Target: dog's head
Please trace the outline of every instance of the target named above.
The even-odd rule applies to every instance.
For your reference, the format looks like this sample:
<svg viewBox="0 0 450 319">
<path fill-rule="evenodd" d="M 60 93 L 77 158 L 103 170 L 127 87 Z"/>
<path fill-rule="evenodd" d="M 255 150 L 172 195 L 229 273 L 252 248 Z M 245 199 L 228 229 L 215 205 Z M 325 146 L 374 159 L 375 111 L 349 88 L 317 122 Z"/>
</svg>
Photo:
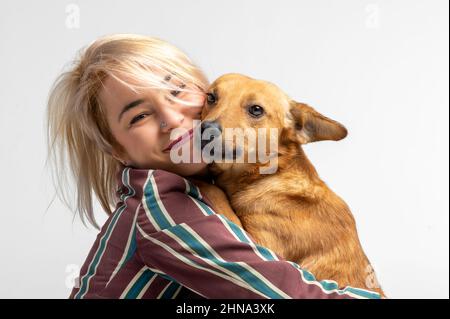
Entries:
<svg viewBox="0 0 450 319">
<path fill-rule="evenodd" d="M 256 80 L 240 74 L 227 74 L 217 79 L 209 88 L 205 105 L 202 112 L 202 123 L 201 128 L 203 137 L 202 148 L 220 145 L 222 149 L 218 155 L 216 146 L 213 167 L 216 172 L 243 169 L 259 165 L 274 155 L 271 148 L 274 142 L 278 145 L 275 151 L 277 157 L 290 154 L 292 157 L 299 149 L 299 145 L 317 141 L 328 140 L 336 141 L 346 137 L 347 131 L 343 125 L 320 114 L 308 105 L 294 101 L 275 85 L 266 81 Z M 245 136 L 245 143 L 235 137 L 243 133 Z M 225 150 L 231 150 L 231 160 Z M 244 163 L 237 163 L 237 156 Z M 228 157 L 229 162 L 225 162 Z M 256 163 L 252 161 L 256 158 Z"/>
</svg>

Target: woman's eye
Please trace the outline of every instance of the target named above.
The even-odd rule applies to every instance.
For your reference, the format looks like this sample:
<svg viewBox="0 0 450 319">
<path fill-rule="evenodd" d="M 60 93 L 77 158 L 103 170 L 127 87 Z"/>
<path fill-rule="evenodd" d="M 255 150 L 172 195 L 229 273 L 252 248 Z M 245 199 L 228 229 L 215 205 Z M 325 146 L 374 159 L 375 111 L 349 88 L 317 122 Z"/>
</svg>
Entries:
<svg viewBox="0 0 450 319">
<path fill-rule="evenodd" d="M 142 113 L 144 114 L 140 114 L 136 116 L 131 120 L 130 125 L 132 125 L 144 118 L 149 114 Z"/>
<path fill-rule="evenodd" d="M 257 105 L 252 105 L 248 107 L 248 113 L 253 117 L 259 118 L 260 117 L 264 114 L 264 110 L 261 106 Z"/>
<path fill-rule="evenodd" d="M 212 93 L 207 93 L 207 103 L 210 105 L 215 104 L 217 99 L 215 95 Z"/>
</svg>

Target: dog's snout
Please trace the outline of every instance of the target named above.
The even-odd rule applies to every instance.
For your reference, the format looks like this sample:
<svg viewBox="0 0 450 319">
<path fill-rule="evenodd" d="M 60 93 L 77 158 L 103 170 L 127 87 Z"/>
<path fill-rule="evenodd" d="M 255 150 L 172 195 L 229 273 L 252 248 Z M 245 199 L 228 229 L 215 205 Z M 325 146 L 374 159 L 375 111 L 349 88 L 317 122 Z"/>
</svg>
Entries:
<svg viewBox="0 0 450 319">
<path fill-rule="evenodd" d="M 201 123 L 201 130 L 202 134 L 206 129 L 214 130 L 215 132 L 216 130 L 221 133 L 222 131 L 221 125 L 218 123 L 214 121 L 205 121 Z"/>
<path fill-rule="evenodd" d="M 220 124 L 218 122 L 212 121 L 205 121 L 201 123 L 201 136 L 202 134 L 201 145 L 202 149 L 216 138 L 220 136 L 222 132 L 222 128 Z"/>
</svg>

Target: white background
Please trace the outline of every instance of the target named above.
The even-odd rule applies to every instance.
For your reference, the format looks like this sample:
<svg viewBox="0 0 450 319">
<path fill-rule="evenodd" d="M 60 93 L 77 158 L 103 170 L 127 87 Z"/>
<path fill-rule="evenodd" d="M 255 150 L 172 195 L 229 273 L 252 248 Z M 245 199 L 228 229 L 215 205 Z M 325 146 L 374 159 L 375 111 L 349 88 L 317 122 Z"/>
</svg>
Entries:
<svg viewBox="0 0 450 319">
<path fill-rule="evenodd" d="M 46 155 L 45 130 L 45 108 L 49 89 L 54 79 L 80 48 L 102 35 L 113 33 L 137 33 L 161 37 L 183 49 L 204 69 L 211 81 L 223 73 L 238 72 L 276 83 L 295 99 L 309 103 L 322 113 L 343 123 L 349 130 L 348 138 L 340 142 L 325 142 L 308 145 L 305 150 L 321 176 L 350 206 L 356 218 L 361 241 L 388 296 L 395 298 L 449 298 L 449 182 L 448 5 L 448 0 L 389 0 L 213 1 L 209 0 L 183 1 L 168 0 L 134 1 L 3 1 L 0 5 L 0 142 L 1 149 L 0 298 L 67 298 L 74 270 L 82 264 L 96 236 L 96 230 L 84 228 L 60 202 L 56 201 L 46 210 L 54 193 L 48 172 L 44 166 Z M 76 4 L 79 9 L 79 28 L 71 17 L 75 12 L 69 3 Z M 105 220 L 99 208 L 100 220 Z"/>
</svg>

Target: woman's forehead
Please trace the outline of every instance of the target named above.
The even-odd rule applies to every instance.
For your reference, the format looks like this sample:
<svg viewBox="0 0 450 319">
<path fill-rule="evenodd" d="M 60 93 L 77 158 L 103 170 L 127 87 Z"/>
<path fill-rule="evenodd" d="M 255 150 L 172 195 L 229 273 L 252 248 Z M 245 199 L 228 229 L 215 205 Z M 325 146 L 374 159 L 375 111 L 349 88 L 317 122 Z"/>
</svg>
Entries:
<svg viewBox="0 0 450 319">
<path fill-rule="evenodd" d="M 126 84 L 129 82 L 125 79 L 121 79 L 117 77 L 107 76 L 102 84 L 103 84 L 99 92 L 99 98 L 102 104 L 108 106 L 121 105 L 125 102 L 132 98 L 136 97 L 139 94 L 132 88 L 131 84 Z"/>
</svg>

